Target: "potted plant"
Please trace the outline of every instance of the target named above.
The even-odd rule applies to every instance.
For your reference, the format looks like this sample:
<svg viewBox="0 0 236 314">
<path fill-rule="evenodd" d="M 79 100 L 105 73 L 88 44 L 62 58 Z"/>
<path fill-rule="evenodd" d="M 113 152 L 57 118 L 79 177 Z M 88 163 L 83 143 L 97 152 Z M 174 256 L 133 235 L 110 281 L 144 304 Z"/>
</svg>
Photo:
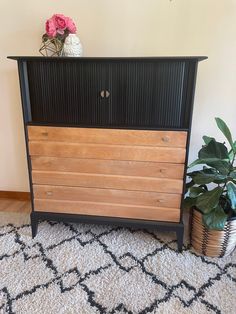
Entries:
<svg viewBox="0 0 236 314">
<path fill-rule="evenodd" d="M 219 118 L 215 118 L 217 125 L 227 139 L 229 150 L 225 143 L 218 142 L 214 137 L 203 136 L 204 144 L 198 154 L 198 159 L 189 165 L 188 169 L 201 165 L 200 169 L 188 172 L 187 175 L 191 180 L 186 184 L 186 196 L 184 202 L 185 207 L 192 209 L 191 230 L 191 242 L 193 247 L 199 252 L 208 256 L 222 256 L 230 254 L 235 247 L 236 243 L 236 168 L 235 164 L 236 154 L 236 141 L 233 141 L 231 133 L 225 122 Z"/>
</svg>

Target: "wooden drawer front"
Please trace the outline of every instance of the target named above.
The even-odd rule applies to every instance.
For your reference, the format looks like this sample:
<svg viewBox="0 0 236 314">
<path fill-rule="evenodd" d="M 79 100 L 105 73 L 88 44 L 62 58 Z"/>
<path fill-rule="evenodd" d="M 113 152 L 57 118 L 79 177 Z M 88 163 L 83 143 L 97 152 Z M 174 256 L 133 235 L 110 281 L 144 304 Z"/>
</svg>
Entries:
<svg viewBox="0 0 236 314">
<path fill-rule="evenodd" d="M 187 132 L 181 131 L 156 131 L 134 130 L 107 129 L 85 128 L 77 128 L 55 127 L 28 126 L 29 140 L 38 141 L 44 140 L 56 142 L 61 141 L 65 142 L 82 143 L 105 144 L 121 145 L 152 146 L 164 146 L 185 148 L 186 144 Z"/>
<path fill-rule="evenodd" d="M 53 157 L 87 158 L 115 160 L 128 160 L 160 162 L 184 163 L 185 159 L 185 148 L 158 147 L 142 146 L 115 145 L 91 144 L 83 144 L 58 142 L 38 141 L 29 141 L 29 147 L 30 155 L 46 156 Z"/>
<path fill-rule="evenodd" d="M 182 180 L 145 177 L 131 176 L 108 175 L 94 174 L 81 173 L 63 172 L 41 171 L 37 171 L 33 170 L 32 173 L 33 184 L 38 184 L 70 186 L 92 187 L 127 190 L 146 191 L 169 193 L 175 193 L 177 194 L 182 193 L 182 188 L 183 182 Z"/>
<path fill-rule="evenodd" d="M 161 163 L 151 162 L 130 161 L 114 160 L 87 159 L 75 158 L 63 158 L 53 157 L 35 156 L 31 156 L 32 169 L 35 170 L 67 172 L 90 173 L 105 174 L 123 175 L 134 176 L 153 177 L 166 178 L 179 179 L 183 179 L 184 169 L 184 165 L 182 164 Z"/>
<path fill-rule="evenodd" d="M 137 191 L 106 189 L 93 188 L 77 187 L 55 186 L 43 185 L 34 185 L 34 197 L 37 199 L 60 200 L 79 201 L 85 201 L 115 203 L 117 204 L 153 206 L 161 207 L 178 208 L 180 207 L 181 198 L 181 194 L 172 194 L 151 192 Z"/>
<path fill-rule="evenodd" d="M 178 222 L 180 217 L 180 208 L 185 158 L 186 132 L 120 130 L 43 127 L 37 127 L 29 126 L 29 148 L 32 164 L 32 177 L 34 192 L 35 210 L 39 211 L 117 217 Z"/>
<path fill-rule="evenodd" d="M 39 199 L 35 199 L 35 210 L 37 211 L 50 212 L 63 213 L 78 214 L 100 216 L 102 216 L 128 218 L 140 219 L 153 220 L 165 221 L 178 222 L 180 218 L 180 210 L 177 208 L 173 208 L 161 207 L 125 205 L 121 204 L 107 203 L 92 202 L 74 201 L 51 200 Z"/>
</svg>

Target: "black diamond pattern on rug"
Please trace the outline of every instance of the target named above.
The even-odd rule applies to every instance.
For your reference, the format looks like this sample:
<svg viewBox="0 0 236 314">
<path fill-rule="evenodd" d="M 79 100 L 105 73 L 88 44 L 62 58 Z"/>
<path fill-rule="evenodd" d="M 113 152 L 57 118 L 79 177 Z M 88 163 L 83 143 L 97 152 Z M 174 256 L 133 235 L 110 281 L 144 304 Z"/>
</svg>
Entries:
<svg viewBox="0 0 236 314">
<path fill-rule="evenodd" d="M 236 251 L 231 256 L 219 259 L 199 256 L 186 245 L 182 254 L 176 251 L 176 241 L 174 235 L 119 227 L 48 222 L 41 222 L 38 234 L 32 241 L 29 224 L 18 226 L 11 224 L 0 226 L 0 313 L 18 314 L 85 314 L 89 313 L 114 314 L 128 313 L 135 314 L 158 313 L 162 314 L 175 313 L 183 314 L 194 313 L 200 314 L 211 313 L 234 314 L 236 307 Z"/>
</svg>

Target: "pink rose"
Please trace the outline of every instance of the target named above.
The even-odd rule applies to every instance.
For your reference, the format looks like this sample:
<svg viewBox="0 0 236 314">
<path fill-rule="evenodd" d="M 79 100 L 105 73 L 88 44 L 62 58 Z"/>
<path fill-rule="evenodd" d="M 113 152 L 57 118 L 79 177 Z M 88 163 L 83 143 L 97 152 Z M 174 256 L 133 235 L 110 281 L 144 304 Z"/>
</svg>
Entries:
<svg viewBox="0 0 236 314">
<path fill-rule="evenodd" d="M 75 34 L 77 30 L 76 27 L 75 23 L 74 22 L 71 18 L 68 17 L 67 20 L 67 28 L 70 33 Z"/>
<path fill-rule="evenodd" d="M 64 30 L 58 29 L 57 28 L 57 33 L 61 35 L 64 35 Z"/>
<path fill-rule="evenodd" d="M 55 37 L 57 32 L 56 33 L 56 28 L 53 20 L 51 19 L 53 18 L 49 19 L 46 22 L 46 32 L 49 37 Z"/>
<path fill-rule="evenodd" d="M 56 28 L 60 30 L 65 30 L 67 26 L 67 18 L 62 14 L 54 14 L 52 17 L 52 18 L 54 21 Z"/>
</svg>

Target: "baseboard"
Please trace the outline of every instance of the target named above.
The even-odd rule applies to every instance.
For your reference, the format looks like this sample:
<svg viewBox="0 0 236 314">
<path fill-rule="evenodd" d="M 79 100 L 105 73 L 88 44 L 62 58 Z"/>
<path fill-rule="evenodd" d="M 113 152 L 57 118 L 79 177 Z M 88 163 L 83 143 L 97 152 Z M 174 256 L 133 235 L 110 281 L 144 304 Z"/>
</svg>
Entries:
<svg viewBox="0 0 236 314">
<path fill-rule="evenodd" d="M 30 192 L 11 191 L 0 191 L 0 199 L 6 198 L 10 199 L 14 199 L 19 200 L 26 201 L 30 200 Z"/>
</svg>

